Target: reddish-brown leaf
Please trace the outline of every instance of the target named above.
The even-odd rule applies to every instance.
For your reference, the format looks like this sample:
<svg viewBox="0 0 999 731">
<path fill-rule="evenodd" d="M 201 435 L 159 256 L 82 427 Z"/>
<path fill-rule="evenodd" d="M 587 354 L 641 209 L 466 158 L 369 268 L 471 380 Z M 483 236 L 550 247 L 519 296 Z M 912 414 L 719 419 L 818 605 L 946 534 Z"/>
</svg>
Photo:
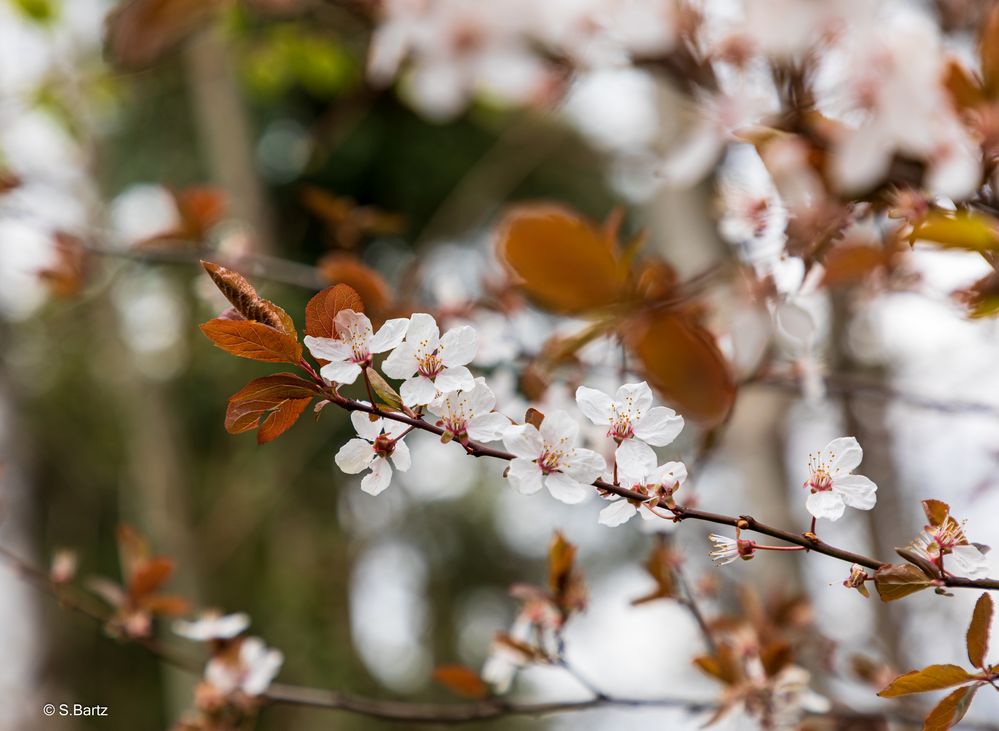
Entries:
<svg viewBox="0 0 999 731">
<path fill-rule="evenodd" d="M 974 676 L 959 666 L 950 664 L 938 664 L 928 666 L 920 670 L 912 671 L 898 676 L 891 681 L 888 686 L 878 692 L 879 696 L 887 698 L 942 689 L 965 683 L 974 680 Z"/>
<path fill-rule="evenodd" d="M 626 294 L 627 272 L 615 254 L 613 242 L 608 240 L 606 232 L 566 208 L 548 204 L 520 205 L 510 211 L 502 223 L 498 246 L 500 255 L 528 295 L 545 308 L 565 314 L 578 314 L 617 304 Z"/>
<path fill-rule="evenodd" d="M 79 293 L 85 283 L 89 260 L 88 252 L 80 238 L 64 232 L 55 232 L 54 237 L 56 259 L 50 266 L 40 269 L 38 275 L 48 286 L 54 295 L 64 298 L 72 297 Z"/>
<path fill-rule="evenodd" d="M 922 505 L 930 526 L 940 526 L 948 519 L 950 508 L 948 504 L 939 500 L 932 499 L 922 500 Z"/>
<path fill-rule="evenodd" d="M 254 379 L 230 398 L 226 415 L 225 427 L 229 433 L 238 434 L 257 428 L 262 418 L 270 412 L 284 409 L 283 413 L 275 417 L 262 437 L 258 433 L 258 443 L 269 441 L 282 433 L 294 423 L 312 397 L 319 394 L 317 388 L 309 382 L 293 374 L 285 373 Z M 299 409 L 299 404 L 283 406 L 290 402 L 301 402 Z M 268 416 L 264 424 L 272 418 Z"/>
<path fill-rule="evenodd" d="M 271 302 L 260 297 L 252 285 L 242 275 L 235 271 L 210 262 L 202 261 L 201 264 L 221 292 L 229 301 L 235 310 L 245 319 L 262 323 L 297 338 L 297 333 L 292 320 L 283 309 Z"/>
<path fill-rule="evenodd" d="M 294 425 L 311 401 L 311 397 L 297 399 L 291 399 L 281 402 L 264 420 L 260 425 L 257 436 L 257 444 L 264 444 L 278 437 Z"/>
<path fill-rule="evenodd" d="M 877 570 L 874 576 L 876 588 L 881 599 L 886 602 L 896 600 L 930 587 L 934 581 L 915 566 L 906 564 L 904 565 L 888 565 Z"/>
<path fill-rule="evenodd" d="M 657 542 L 653 548 L 644 564 L 647 571 L 655 583 L 655 589 L 649 593 L 631 601 L 631 604 L 636 606 L 659 599 L 669 599 L 677 596 L 677 588 L 674 573 L 674 568 L 678 560 L 671 548 L 665 542 Z"/>
<path fill-rule="evenodd" d="M 192 31 L 207 21 L 226 4 L 226 0 L 127 0 L 118 5 L 109 16 L 107 22 L 107 43 L 111 57 L 119 67 L 131 70 L 145 68 L 178 43 Z"/>
<path fill-rule="evenodd" d="M 930 713 L 924 721 L 923 731 L 946 731 L 962 720 L 971 704 L 980 684 L 976 684 L 959 688 L 944 698 Z"/>
<path fill-rule="evenodd" d="M 185 598 L 173 595 L 163 595 L 155 594 L 144 597 L 139 603 L 145 610 L 155 614 L 170 616 L 181 616 L 189 613 L 190 609 L 190 603 Z"/>
<path fill-rule="evenodd" d="M 377 272 L 349 254 L 334 253 L 325 256 L 318 263 L 320 274 L 331 284 L 347 284 L 357 293 L 372 317 L 376 319 L 389 308 L 392 301 L 391 290 L 383 277 Z"/>
<path fill-rule="evenodd" d="M 831 248 L 822 261 L 824 269 L 823 284 L 828 287 L 841 287 L 862 281 L 875 271 L 887 267 L 890 263 L 892 253 L 881 247 L 856 243 L 843 243 Z"/>
<path fill-rule="evenodd" d="M 950 96 L 952 102 L 957 109 L 962 112 L 974 109 L 984 104 L 986 100 L 983 92 L 977 81 L 975 80 L 958 60 L 952 58 L 948 60 L 943 80 L 943 84 Z"/>
<path fill-rule="evenodd" d="M 174 563 L 171 559 L 163 557 L 153 557 L 139 566 L 129 579 L 128 586 L 129 594 L 134 598 L 140 597 L 153 592 L 161 586 L 172 574 L 174 570 Z"/>
<path fill-rule="evenodd" d="M 338 284 L 321 291 L 310 300 L 306 307 L 306 333 L 314 337 L 331 338 L 336 337 L 335 320 L 336 314 L 342 310 L 349 309 L 359 313 L 364 311 L 363 303 L 357 292 L 347 284 Z"/>
<path fill-rule="evenodd" d="M 986 592 L 980 596 L 975 606 L 972 619 L 968 629 L 966 640 L 969 660 L 974 667 L 985 668 L 985 661 L 988 651 L 990 628 L 993 612 L 993 602 L 990 595 Z"/>
<path fill-rule="evenodd" d="M 225 214 L 227 202 L 224 192 L 218 188 L 211 186 L 190 186 L 174 193 L 174 197 L 177 208 L 182 220 L 184 237 L 196 241 L 201 241 L 205 239 L 211 228 L 218 224 Z"/>
<path fill-rule="evenodd" d="M 622 328 L 630 348 L 637 358 L 648 381 L 684 416 L 708 426 L 717 425 L 726 419 L 734 402 L 736 389 L 732 374 L 712 335 L 703 327 L 675 313 L 663 311 L 644 315 L 625 324 Z"/>
<path fill-rule="evenodd" d="M 457 695 L 468 698 L 477 699 L 485 698 L 489 693 L 488 687 L 474 671 L 464 666 L 456 665 L 436 667 L 433 672 L 433 677 L 435 681 Z"/>
<path fill-rule="evenodd" d="M 296 337 L 259 322 L 216 318 L 205 323 L 200 326 L 205 335 L 218 347 L 236 356 L 264 362 L 285 362 L 297 364 L 302 356 L 301 346 Z"/>
<path fill-rule="evenodd" d="M 985 92 L 991 100 L 999 97 L 999 6 L 993 5 L 989 10 L 981 26 L 981 35 L 979 41 L 979 52 L 984 80 Z"/>
</svg>

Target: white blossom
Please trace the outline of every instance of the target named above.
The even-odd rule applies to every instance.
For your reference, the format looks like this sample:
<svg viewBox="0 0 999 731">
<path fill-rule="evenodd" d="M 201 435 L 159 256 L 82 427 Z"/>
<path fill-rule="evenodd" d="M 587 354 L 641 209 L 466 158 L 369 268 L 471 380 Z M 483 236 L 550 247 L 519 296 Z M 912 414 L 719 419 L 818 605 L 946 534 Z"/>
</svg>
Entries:
<svg viewBox="0 0 999 731">
<path fill-rule="evenodd" d="M 250 624 L 249 616 L 244 613 L 236 613 L 224 615 L 214 612 L 208 612 L 195 621 L 178 620 L 174 622 L 173 629 L 176 634 L 194 641 L 202 642 L 231 639 L 237 636 L 246 630 Z"/>
<path fill-rule="evenodd" d="M 960 523 L 952 518 L 948 518 L 942 525 L 928 526 L 912 544 L 914 550 L 932 563 L 939 565 L 949 574 L 975 579 L 987 578 L 990 571 L 990 563 L 986 554 L 976 545 L 969 542 Z"/>
<path fill-rule="evenodd" d="M 513 486 L 523 494 L 534 494 L 544 485 L 557 500 L 571 504 L 581 502 L 588 494 L 588 487 L 604 470 L 605 462 L 602 456 L 592 450 L 576 447 L 579 430 L 577 422 L 565 411 L 555 411 L 546 416 L 539 429 L 531 424 L 511 426 L 504 431 L 503 441 L 507 449 L 515 455 L 509 467 L 508 476 Z"/>
<path fill-rule="evenodd" d="M 618 447 L 615 453 L 618 480 L 621 486 L 647 496 L 644 502 L 653 505 L 662 497 L 668 497 L 686 480 L 687 474 L 685 465 L 679 462 L 668 462 L 659 466 L 655 452 L 645 443 L 634 440 L 627 440 Z M 650 510 L 640 510 L 637 504 L 630 499 L 615 495 L 608 498 L 613 501 L 599 513 L 598 523 L 612 527 L 625 523 L 638 512 L 646 519 L 652 519 L 657 516 Z"/>
<path fill-rule="evenodd" d="M 444 394 L 459 390 L 471 390 L 474 386 L 474 378 L 466 366 L 474 358 L 477 346 L 476 332 L 469 326 L 463 326 L 450 330 L 441 336 L 437 323 L 431 315 L 417 312 L 410 319 L 405 339 L 389 356 L 383 364 L 383 372 L 392 378 L 405 379 L 399 391 L 406 406 L 426 405 L 435 399 L 440 392 Z"/>
<path fill-rule="evenodd" d="M 351 415 L 351 421 L 360 438 L 350 439 L 335 455 L 335 463 L 347 474 L 357 474 L 367 469 L 371 471 L 362 479 L 361 490 L 372 495 L 378 495 L 389 486 L 393 474 L 389 459 L 399 471 L 407 471 L 411 465 L 411 457 L 409 449 L 401 437 L 408 428 L 406 424 L 380 417 L 372 419 L 368 412 L 354 411 Z"/>
<path fill-rule="evenodd" d="M 305 337 L 304 342 L 313 356 L 330 362 L 321 368 L 320 374 L 329 381 L 344 384 L 353 384 L 364 368 L 370 365 L 373 354 L 382 353 L 397 347 L 405 337 L 408 320 L 404 318 L 387 320 L 375 334 L 370 321 L 366 315 L 347 309 L 339 311 L 334 319 L 336 338 Z"/>
<path fill-rule="evenodd" d="M 474 388 L 440 395 L 429 404 L 429 411 L 438 418 L 438 423 L 451 438 L 461 440 L 466 438 L 480 442 L 491 442 L 501 439 L 503 430 L 510 425 L 510 420 L 501 414 L 493 411 L 496 404 L 495 395 L 486 383 L 484 378 L 475 378 Z"/>
<path fill-rule="evenodd" d="M 213 657 L 208 663 L 205 670 L 205 680 L 221 693 L 227 695 L 240 691 L 250 696 L 258 696 L 265 692 L 283 664 L 284 656 L 279 650 L 267 648 L 263 641 L 255 636 L 242 641 L 239 647 L 238 655 L 234 658 L 224 655 Z"/>
<path fill-rule="evenodd" d="M 806 501 L 806 509 L 816 518 L 826 518 L 834 521 L 839 519 L 847 506 L 863 510 L 871 510 L 876 502 L 876 486 L 868 477 L 850 474 L 860 464 L 863 454 L 861 447 L 854 437 L 841 437 L 833 440 L 819 452 L 809 456 L 809 478 L 803 485 L 812 491 Z"/>
<path fill-rule="evenodd" d="M 645 381 L 622 385 L 613 398 L 598 390 L 582 386 L 576 390 L 576 401 L 584 415 L 593 423 L 600 426 L 609 426 L 607 436 L 621 441 L 635 437 L 653 446 L 664 446 L 672 442 L 683 428 L 684 420 L 668 407 L 652 407 L 653 393 Z"/>
<path fill-rule="evenodd" d="M 733 562 L 740 556 L 738 540 L 727 537 L 719 534 L 711 533 L 708 537 L 710 541 L 714 544 L 714 549 L 710 554 L 710 558 L 719 565 L 725 565 Z"/>
</svg>

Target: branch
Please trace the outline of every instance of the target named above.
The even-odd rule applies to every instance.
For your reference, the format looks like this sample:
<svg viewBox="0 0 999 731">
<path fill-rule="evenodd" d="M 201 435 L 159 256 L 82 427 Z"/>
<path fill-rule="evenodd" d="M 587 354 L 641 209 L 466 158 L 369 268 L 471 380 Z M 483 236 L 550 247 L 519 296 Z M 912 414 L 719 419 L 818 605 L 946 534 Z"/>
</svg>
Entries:
<svg viewBox="0 0 999 731">
<path fill-rule="evenodd" d="M 800 534 L 767 525 L 748 515 L 734 516 L 710 512 L 678 505 L 670 506 L 664 499 L 660 499 L 656 506 L 671 513 L 674 521 L 695 520 L 722 525 L 737 527 L 741 530 L 759 533 L 851 564 L 855 563 L 870 569 L 876 570 L 889 563 L 830 545 L 812 534 Z M 347 411 L 362 411 L 406 424 L 412 427 L 441 436 L 445 430 L 423 420 L 349 399 L 334 392 L 329 394 L 331 401 Z M 934 577 L 940 586 L 992 590 L 999 590 L 999 579 L 970 579 L 942 574 Z M 491 457 L 509 461 L 515 458 L 514 454 L 469 440 L 462 443 L 467 453 L 476 457 Z M 646 495 L 598 479 L 591 484 L 599 490 L 641 502 L 649 500 Z"/>
</svg>

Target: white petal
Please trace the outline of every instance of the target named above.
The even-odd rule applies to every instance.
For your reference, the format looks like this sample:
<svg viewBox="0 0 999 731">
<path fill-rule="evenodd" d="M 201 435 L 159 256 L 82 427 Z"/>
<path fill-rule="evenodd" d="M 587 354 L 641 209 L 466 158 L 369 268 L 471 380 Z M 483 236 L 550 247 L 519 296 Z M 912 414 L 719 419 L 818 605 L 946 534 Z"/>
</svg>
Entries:
<svg viewBox="0 0 999 731">
<path fill-rule="evenodd" d="M 361 490 L 373 496 L 376 496 L 385 490 L 390 484 L 392 475 L 392 469 L 388 462 L 385 458 L 379 457 L 371 462 L 371 472 L 362 479 L 361 486 Z"/>
<path fill-rule="evenodd" d="M 273 679 L 278 673 L 284 661 L 283 655 L 280 651 L 271 649 L 260 657 L 248 668 L 248 672 L 242 683 L 242 691 L 251 696 L 256 696 L 265 692 Z"/>
<path fill-rule="evenodd" d="M 834 477 L 832 481 L 832 490 L 840 494 L 844 503 L 850 507 L 863 510 L 870 510 L 876 505 L 876 486 L 869 478 L 859 475 L 845 475 L 838 477 Z"/>
<path fill-rule="evenodd" d="M 518 666 L 505 655 L 499 654 L 494 654 L 489 656 L 483 666 L 482 673 L 482 679 L 491 686 L 497 694 L 502 694 L 508 691 L 517 670 Z"/>
<path fill-rule="evenodd" d="M 588 488 L 568 475 L 560 472 L 554 472 L 545 477 L 544 483 L 551 495 L 561 502 L 569 504 L 575 504 L 583 501 L 587 496 L 589 492 Z"/>
<path fill-rule="evenodd" d="M 615 456 L 619 478 L 622 484 L 629 486 L 636 484 L 645 484 L 646 478 L 657 468 L 657 457 L 653 449 L 641 441 L 630 439 L 623 442 L 615 451 Z"/>
<path fill-rule="evenodd" d="M 956 575 L 974 579 L 987 578 L 990 570 L 989 558 L 973 545 L 960 545 L 954 547 L 952 553 L 944 557 L 944 566 L 947 571 Z"/>
<path fill-rule="evenodd" d="M 612 527 L 620 525 L 628 521 L 637 511 L 634 505 L 624 498 L 612 503 L 600 511 L 597 523 Z"/>
<path fill-rule="evenodd" d="M 358 410 L 351 412 L 350 420 L 358 435 L 370 442 L 374 442 L 377 437 L 380 436 L 386 425 L 384 419 L 379 417 L 373 418 L 368 412 Z"/>
<path fill-rule="evenodd" d="M 320 375 L 330 381 L 347 385 L 354 383 L 361 372 L 361 367 L 354 363 L 343 361 L 332 361 L 321 368 Z"/>
<path fill-rule="evenodd" d="M 470 390 L 475 386 L 474 378 L 468 368 L 463 365 L 459 365 L 446 368 L 434 379 L 435 388 L 443 393 L 448 393 L 460 390 Z"/>
<path fill-rule="evenodd" d="M 371 353 L 381 353 L 394 348 L 400 345 L 407 333 L 407 329 L 409 325 L 409 320 L 405 318 L 394 318 L 386 321 L 378 331 L 373 336 L 370 343 L 369 349 Z"/>
<path fill-rule="evenodd" d="M 335 456 L 335 462 L 342 471 L 348 474 L 356 474 L 366 469 L 375 457 L 374 449 L 371 444 L 362 439 L 354 438 L 343 445 Z"/>
<path fill-rule="evenodd" d="M 472 361 L 475 356 L 477 348 L 477 338 L 475 330 L 469 326 L 462 326 L 449 331 L 441 338 L 439 351 L 443 364 L 447 366 L 462 366 Z"/>
<path fill-rule="evenodd" d="M 508 426 L 504 431 L 502 437 L 505 447 L 517 457 L 529 460 L 538 459 L 544 447 L 543 440 L 538 430 L 531 424 Z"/>
<path fill-rule="evenodd" d="M 369 345 L 372 335 L 372 327 L 369 319 L 365 314 L 349 309 L 339 311 L 334 320 L 336 330 L 338 338 L 345 340 L 354 337 L 362 341 L 365 345 Z"/>
<path fill-rule="evenodd" d="M 393 419 L 385 418 L 382 427 L 385 434 L 390 437 L 397 437 L 408 429 L 409 429 L 409 425 Z"/>
<path fill-rule="evenodd" d="M 635 436 L 653 446 L 664 446 L 670 444 L 679 434 L 683 430 L 684 420 L 671 409 L 664 407 L 654 407 L 642 416 L 634 425 Z"/>
<path fill-rule="evenodd" d="M 391 459 L 397 470 L 404 472 L 409 470 L 411 466 L 411 453 L 408 446 L 405 442 L 400 440 L 396 444 Z"/>
<path fill-rule="evenodd" d="M 510 424 L 509 420 L 501 414 L 493 412 L 476 416 L 469 421 L 467 428 L 468 435 L 473 441 L 488 442 L 497 441 L 503 437 L 503 432 Z"/>
<path fill-rule="evenodd" d="M 437 396 L 437 389 L 434 382 L 422 375 L 418 375 L 405 381 L 400 388 L 400 394 L 405 405 L 412 407 L 419 405 L 429 404 Z"/>
<path fill-rule="evenodd" d="M 638 415 L 643 414 L 652 406 L 653 400 L 653 394 L 647 382 L 643 381 L 638 383 L 624 384 L 616 392 L 614 399 L 622 409 L 628 410 L 631 414 Z"/>
<path fill-rule="evenodd" d="M 511 461 L 508 473 L 508 478 L 512 486 L 523 494 L 533 494 L 542 488 L 542 473 L 540 467 L 534 462 L 528 459 L 517 458 Z"/>
<path fill-rule="evenodd" d="M 466 395 L 473 414 L 484 414 L 492 411 L 496 403 L 495 395 L 491 389 L 486 383 L 484 378 L 480 377 L 475 379 L 475 387 Z"/>
<path fill-rule="evenodd" d="M 863 451 L 855 437 L 843 437 L 832 440 L 822 451 L 820 455 L 821 462 L 827 465 L 830 475 L 834 476 L 847 474 L 857 467 L 862 461 Z"/>
<path fill-rule="evenodd" d="M 675 483 L 683 484 L 687 478 L 687 470 L 684 463 L 670 461 L 658 467 L 648 476 L 648 484 L 656 484 L 671 485 Z"/>
<path fill-rule="evenodd" d="M 304 343 L 314 357 L 329 361 L 337 361 L 349 359 L 352 354 L 350 346 L 342 340 L 330 338 L 319 338 L 311 336 L 305 336 Z"/>
<path fill-rule="evenodd" d="M 557 410 L 547 414 L 541 425 L 540 432 L 545 442 L 554 447 L 564 440 L 563 445 L 572 446 L 576 441 L 580 425 L 565 411 Z"/>
<path fill-rule="evenodd" d="M 610 396 L 598 390 L 580 385 L 576 392 L 576 401 L 584 416 L 596 425 L 609 425 L 614 415 L 614 403 Z"/>
<path fill-rule="evenodd" d="M 397 379 L 406 379 L 411 377 L 417 372 L 419 364 L 412 343 L 406 342 L 396 347 L 389 355 L 382 364 L 382 370 L 387 376 Z"/>
<path fill-rule="evenodd" d="M 606 467 L 606 463 L 602 455 L 593 450 L 579 448 L 574 450 L 564 463 L 563 470 L 576 480 L 585 483 L 591 483 L 601 475 Z"/>
<path fill-rule="evenodd" d="M 439 345 L 439 329 L 435 320 L 431 315 L 424 313 L 414 313 L 410 319 L 407 335 L 407 341 L 420 351 L 430 353 L 436 350 Z"/>
<path fill-rule="evenodd" d="M 816 518 L 824 518 L 833 521 L 838 520 L 842 515 L 845 509 L 845 505 L 842 497 L 839 493 L 832 491 L 821 491 L 819 492 L 811 493 L 806 500 L 806 508 L 810 514 Z"/>
</svg>

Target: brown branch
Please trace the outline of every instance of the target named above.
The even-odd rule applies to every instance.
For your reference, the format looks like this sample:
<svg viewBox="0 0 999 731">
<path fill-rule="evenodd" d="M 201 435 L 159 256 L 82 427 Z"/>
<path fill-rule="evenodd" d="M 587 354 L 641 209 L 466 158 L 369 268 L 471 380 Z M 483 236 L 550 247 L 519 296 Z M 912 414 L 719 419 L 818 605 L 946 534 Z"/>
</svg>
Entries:
<svg viewBox="0 0 999 731">
<path fill-rule="evenodd" d="M 660 499 L 656 506 L 671 513 L 674 521 L 694 520 L 735 527 L 765 535 L 851 564 L 856 564 L 875 570 L 889 563 L 884 561 L 836 547 L 812 535 L 792 532 L 768 525 L 748 515 L 734 516 L 710 512 L 678 505 L 670 506 L 664 499 Z M 445 430 L 423 420 L 395 412 L 382 410 L 375 406 L 351 400 L 331 391 L 329 395 L 331 401 L 348 411 L 359 410 L 403 423 L 415 428 L 441 436 Z M 941 574 L 935 577 L 940 586 L 994 590 L 999 590 L 999 579 L 969 579 Z M 467 453 L 476 457 L 491 457 L 509 461 L 515 458 L 514 454 L 469 440 L 462 443 Z M 648 501 L 648 496 L 598 479 L 592 483 L 598 490 L 611 493 L 640 502 Z"/>
</svg>

